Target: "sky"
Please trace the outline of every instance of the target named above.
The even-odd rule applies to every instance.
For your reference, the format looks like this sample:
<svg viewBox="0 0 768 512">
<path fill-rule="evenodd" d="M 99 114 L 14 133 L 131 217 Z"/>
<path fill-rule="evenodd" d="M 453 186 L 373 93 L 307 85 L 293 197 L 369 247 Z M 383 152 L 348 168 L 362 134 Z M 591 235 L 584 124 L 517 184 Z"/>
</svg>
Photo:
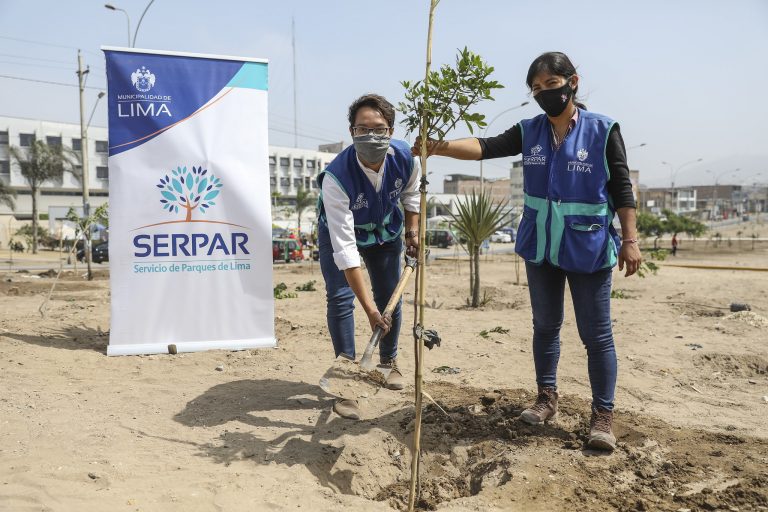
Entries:
<svg viewBox="0 0 768 512">
<path fill-rule="evenodd" d="M 519 121 L 542 113 L 524 85 L 529 64 L 545 51 L 564 51 L 576 65 L 581 78 L 579 94 L 590 109 L 618 120 L 627 147 L 630 168 L 639 170 L 642 185 L 669 186 L 673 173 L 676 185 L 724 183 L 747 184 L 768 182 L 768 144 L 765 136 L 768 39 L 768 0 L 590 0 L 581 2 L 553 0 L 442 0 L 437 8 L 433 40 L 433 66 L 454 62 L 457 50 L 466 46 L 496 68 L 492 76 L 506 87 L 475 109 L 489 120 L 499 116 L 487 129 L 488 136 L 498 134 Z M 263 0 L 154 0 L 137 31 L 136 48 L 269 58 L 269 144 L 294 146 L 291 23 L 295 22 L 298 147 L 311 148 L 332 141 L 351 142 L 346 117 L 349 104 L 363 93 L 377 92 L 396 104 L 404 97 L 401 81 L 423 79 L 429 0 L 388 0 L 382 3 L 353 0 Z M 78 47 L 91 70 L 86 98 L 88 113 L 106 82 L 101 45 L 128 46 L 128 31 L 125 13 L 106 9 L 103 2 L 92 0 L 0 0 L 0 115 L 66 122 L 80 122 L 76 74 Z M 429 159 L 430 191 L 441 192 L 443 175 L 451 173 L 479 174 L 479 163 L 435 157 Z M 133 32 L 149 0 L 114 0 L 114 5 L 127 11 Z M 510 158 L 485 161 L 483 174 L 489 178 L 509 176 Z M 92 125 L 107 126 L 106 101 L 97 104 Z M 470 136 L 465 127 L 449 134 L 448 139 Z M 33 82 L 29 79 L 72 84 L 68 86 Z M 503 113 L 528 100 L 528 106 Z M 399 126 L 394 137 L 407 138 Z"/>
</svg>

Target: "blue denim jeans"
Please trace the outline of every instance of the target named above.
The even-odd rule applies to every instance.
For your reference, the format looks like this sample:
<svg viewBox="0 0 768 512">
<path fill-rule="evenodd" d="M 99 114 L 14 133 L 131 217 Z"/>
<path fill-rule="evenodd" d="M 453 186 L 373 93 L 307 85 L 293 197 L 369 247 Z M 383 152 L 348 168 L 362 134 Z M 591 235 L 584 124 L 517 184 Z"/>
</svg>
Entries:
<svg viewBox="0 0 768 512">
<path fill-rule="evenodd" d="M 556 387 L 557 366 L 560 354 L 560 330 L 563 318 L 565 280 L 569 283 L 579 335 L 587 351 L 589 377 L 592 391 L 593 407 L 612 410 L 617 376 L 617 360 L 612 332 L 610 312 L 610 301 L 612 270 L 608 269 L 589 274 L 582 274 L 564 271 L 545 262 L 540 265 L 525 263 L 533 314 L 533 351 L 537 382 L 539 386 Z"/>
<path fill-rule="evenodd" d="M 333 259 L 333 251 L 327 226 L 320 224 L 318 230 L 318 240 L 321 271 L 325 281 L 327 302 L 327 322 L 336 357 L 342 354 L 355 358 L 354 306 L 355 295 L 347 282 L 344 272 L 339 270 Z M 360 254 L 366 265 L 373 291 L 374 301 L 379 311 L 383 312 L 400 278 L 402 263 L 402 240 L 398 238 L 386 244 L 359 249 Z M 401 301 L 393 311 L 391 330 L 379 341 L 379 352 L 382 360 L 396 357 L 398 339 L 401 323 Z"/>
</svg>

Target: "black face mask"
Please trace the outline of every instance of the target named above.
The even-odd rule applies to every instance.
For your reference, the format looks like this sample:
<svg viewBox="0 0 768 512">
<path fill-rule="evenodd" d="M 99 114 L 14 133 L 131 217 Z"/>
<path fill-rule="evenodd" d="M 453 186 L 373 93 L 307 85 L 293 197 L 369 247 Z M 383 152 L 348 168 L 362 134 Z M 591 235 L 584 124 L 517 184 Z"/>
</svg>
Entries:
<svg viewBox="0 0 768 512">
<path fill-rule="evenodd" d="M 538 104 L 549 117 L 557 117 L 563 112 L 574 93 L 569 80 L 563 86 L 553 89 L 542 90 L 537 93 L 534 98 Z"/>
</svg>

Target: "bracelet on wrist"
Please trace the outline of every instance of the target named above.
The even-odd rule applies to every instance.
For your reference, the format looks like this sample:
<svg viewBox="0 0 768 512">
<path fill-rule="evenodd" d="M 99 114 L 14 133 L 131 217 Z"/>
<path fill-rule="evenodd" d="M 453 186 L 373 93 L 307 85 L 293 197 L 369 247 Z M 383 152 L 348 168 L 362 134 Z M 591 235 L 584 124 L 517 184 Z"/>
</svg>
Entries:
<svg viewBox="0 0 768 512">
<path fill-rule="evenodd" d="M 624 243 L 638 243 L 638 239 L 636 238 L 631 238 L 629 239 L 622 239 L 621 242 Z"/>
</svg>

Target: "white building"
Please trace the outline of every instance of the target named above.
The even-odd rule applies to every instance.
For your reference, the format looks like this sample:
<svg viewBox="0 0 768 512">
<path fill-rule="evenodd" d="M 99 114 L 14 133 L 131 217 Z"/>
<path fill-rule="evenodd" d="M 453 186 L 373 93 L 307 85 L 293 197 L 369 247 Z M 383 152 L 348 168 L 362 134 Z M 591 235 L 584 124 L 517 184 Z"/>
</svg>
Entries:
<svg viewBox="0 0 768 512">
<path fill-rule="evenodd" d="M 80 125 L 75 123 L 66 123 L 0 116 L 0 180 L 17 192 L 15 211 L 11 211 L 7 206 L 0 204 L 0 216 L 12 214 L 17 220 L 30 220 L 32 215 L 31 193 L 28 185 L 22 176 L 17 162 L 11 158 L 9 147 L 29 147 L 34 140 L 44 140 L 48 145 L 59 144 L 76 151 L 81 150 Z M 269 146 L 270 190 L 275 195 L 279 194 L 273 204 L 289 208 L 300 186 L 319 194 L 316 177 L 337 154 L 305 149 Z M 108 200 L 109 171 L 108 166 L 108 128 L 92 126 L 88 130 L 89 174 L 90 201 L 92 210 Z M 66 172 L 61 180 L 44 183 L 40 190 L 38 210 L 41 215 L 52 211 L 67 211 L 69 207 L 82 206 L 82 187 L 77 177 L 70 172 Z M 306 214 L 308 218 L 313 215 L 312 211 Z"/>
</svg>

